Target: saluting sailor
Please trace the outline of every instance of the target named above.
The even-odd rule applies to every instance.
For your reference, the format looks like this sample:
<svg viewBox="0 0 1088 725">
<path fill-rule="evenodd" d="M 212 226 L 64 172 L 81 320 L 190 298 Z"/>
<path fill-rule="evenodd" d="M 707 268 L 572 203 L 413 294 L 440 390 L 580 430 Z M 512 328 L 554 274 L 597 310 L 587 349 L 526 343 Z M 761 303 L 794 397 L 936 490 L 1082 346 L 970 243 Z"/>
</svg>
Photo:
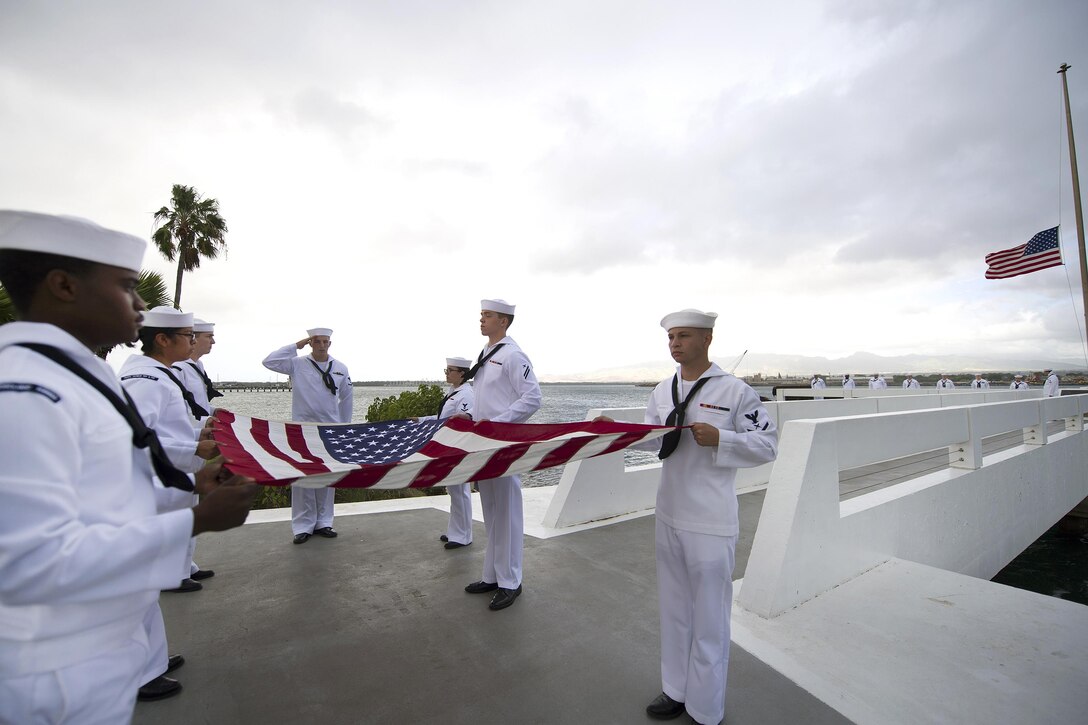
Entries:
<svg viewBox="0 0 1088 725">
<path fill-rule="evenodd" d="M 176 586 L 193 535 L 243 524 L 258 486 L 236 475 L 219 486 L 220 465 L 212 463 L 195 475 L 196 490 L 207 495 L 193 508 L 157 514 L 152 470 L 170 486 L 192 491 L 193 480 L 172 467 L 158 440 L 126 398 L 113 370 L 92 351 L 135 340 L 145 306 L 136 291 L 146 241 L 81 220 L 26 212 L 0 211 L 0 281 L 8 292 L 18 320 L 0 327 L 0 509 L 0 723 L 129 723 L 150 656 L 145 622 L 158 607 L 159 589 Z"/>
<path fill-rule="evenodd" d="M 936 384 L 937 389 L 942 390 L 955 388 L 955 384 L 946 374 L 942 373 L 940 378 Z"/>
<path fill-rule="evenodd" d="M 506 423 L 524 423 L 537 411 L 541 404 L 541 391 L 529 359 L 507 332 L 514 319 L 515 305 L 500 299 L 481 299 L 480 332 L 489 339 L 467 377 L 473 380 L 475 412 L 473 416 L 476 420 Z M 465 591 L 471 593 L 495 592 L 489 604 L 490 610 L 499 610 L 511 606 L 522 591 L 522 571 L 524 519 L 520 477 L 515 475 L 477 482 L 487 537 L 487 542 L 481 579 L 466 586 Z"/>
<path fill-rule="evenodd" d="M 971 387 L 974 389 L 988 389 L 990 385 L 989 381 L 982 376 L 982 374 L 975 374 L 975 378 L 971 382 Z"/>
<path fill-rule="evenodd" d="M 869 389 L 886 389 L 887 385 L 886 380 L 880 374 L 876 373 L 871 376 L 868 382 Z"/>
<path fill-rule="evenodd" d="M 474 407 L 474 394 L 472 386 L 467 383 L 466 376 L 473 365 L 467 358 L 449 357 L 443 372 L 450 387 L 448 394 L 443 398 L 436 415 L 424 416 L 415 420 L 432 420 L 460 415 L 472 418 Z M 441 535 L 440 539 L 446 549 L 454 549 L 463 547 L 472 543 L 472 516 L 471 483 L 446 486 L 450 499 L 450 516 L 446 533 Z"/>
<path fill-rule="evenodd" d="M 689 426 L 691 430 L 677 430 L 665 436 L 658 456 L 664 460 L 657 497 L 655 542 L 660 613 L 662 693 L 646 707 L 647 714 L 658 719 L 671 719 L 685 712 L 699 724 L 718 724 L 724 715 L 730 636 L 730 619 L 735 547 L 739 529 L 738 506 L 734 485 L 737 469 L 757 466 L 776 459 L 778 436 L 776 426 L 753 389 L 708 359 L 717 314 L 688 309 L 666 315 L 659 324 L 667 331 L 671 356 L 678 365 L 675 375 L 661 382 L 652 392 L 644 419 L 647 424 Z"/>
<path fill-rule="evenodd" d="M 1061 395 L 1060 390 L 1060 381 L 1058 376 L 1051 369 L 1047 368 L 1043 372 L 1048 374 L 1043 387 L 1044 397 L 1056 397 Z"/>
<path fill-rule="evenodd" d="M 920 385 L 918 380 L 909 372 L 904 379 L 902 383 L 902 389 L 920 389 Z"/>
<path fill-rule="evenodd" d="M 856 386 L 855 382 L 850 374 L 844 374 L 842 380 L 842 387 L 845 389 L 854 389 Z"/>
<path fill-rule="evenodd" d="M 307 331 L 307 337 L 273 351 L 262 362 L 267 369 L 291 376 L 292 392 L 292 420 L 298 422 L 335 423 L 351 423 L 353 410 L 353 389 L 348 369 L 343 363 L 327 354 L 331 344 L 332 328 L 312 328 Z M 334 538 L 339 534 L 333 529 L 335 489 L 328 487 L 315 489 L 292 486 L 291 491 L 293 544 L 303 544 L 315 534 L 327 538 Z M 311 354 L 299 356 L 297 352 L 310 345 Z"/>
<path fill-rule="evenodd" d="M 1028 384 L 1023 380 L 1024 376 L 1021 374 L 1016 374 L 1013 381 L 1008 388 L 1016 390 L 1028 389 Z"/>
<path fill-rule="evenodd" d="M 823 378 L 818 373 L 813 375 L 810 381 L 810 387 L 813 389 L 826 389 L 826 384 Z M 814 396 L 814 399 L 818 400 L 822 400 L 823 396 Z"/>
</svg>

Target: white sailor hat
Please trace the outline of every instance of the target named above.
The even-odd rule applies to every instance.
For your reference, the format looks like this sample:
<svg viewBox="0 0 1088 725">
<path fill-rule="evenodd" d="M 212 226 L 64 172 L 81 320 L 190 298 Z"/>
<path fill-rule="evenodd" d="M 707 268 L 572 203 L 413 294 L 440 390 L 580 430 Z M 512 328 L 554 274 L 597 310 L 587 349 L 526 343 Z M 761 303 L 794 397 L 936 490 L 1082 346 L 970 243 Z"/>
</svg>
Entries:
<svg viewBox="0 0 1088 725">
<path fill-rule="evenodd" d="M 447 357 L 446 362 L 447 366 L 453 368 L 463 368 L 468 369 L 472 367 L 472 362 L 466 358 L 456 357 Z"/>
<path fill-rule="evenodd" d="M 331 328 L 318 327 L 318 328 L 307 329 L 307 333 L 309 337 L 324 336 L 331 337 L 333 332 Z"/>
<path fill-rule="evenodd" d="M 678 327 L 684 327 L 706 329 L 713 329 L 718 314 L 713 312 L 705 312 L 695 309 L 689 308 L 680 311 L 671 313 L 662 318 L 661 325 L 666 331 Z"/>
<path fill-rule="evenodd" d="M 20 250 L 58 255 L 139 271 L 147 245 L 146 241 L 128 234 L 107 229 L 84 219 L 22 211 L 0 210 L 0 249 Z"/>
<path fill-rule="evenodd" d="M 515 305 L 504 300 L 496 298 L 497 299 L 485 299 L 481 300 L 481 310 L 488 311 L 492 311 L 508 315 L 515 315 Z"/>
<path fill-rule="evenodd" d="M 1016 374 L 1015 373 L 1014 378 L 1021 378 L 1025 376 L 1022 374 Z"/>
<path fill-rule="evenodd" d="M 143 313 L 143 319 L 142 326 L 148 328 L 177 328 L 192 327 L 194 320 L 192 313 L 186 313 L 169 306 L 159 306 Z"/>
<path fill-rule="evenodd" d="M 205 321 L 194 317 L 193 320 L 193 329 L 194 333 L 213 333 L 214 331 L 215 323 Z"/>
<path fill-rule="evenodd" d="M 1052 368 L 1044 368 L 1042 372 L 1047 373 L 1052 372 Z"/>
</svg>

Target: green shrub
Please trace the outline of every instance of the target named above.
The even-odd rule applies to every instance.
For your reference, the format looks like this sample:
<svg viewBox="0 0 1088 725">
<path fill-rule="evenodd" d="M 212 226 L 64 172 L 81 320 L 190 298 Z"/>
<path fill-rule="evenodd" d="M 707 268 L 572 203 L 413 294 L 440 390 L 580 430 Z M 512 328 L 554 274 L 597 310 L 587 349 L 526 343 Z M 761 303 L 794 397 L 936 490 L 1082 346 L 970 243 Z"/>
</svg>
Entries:
<svg viewBox="0 0 1088 725">
<path fill-rule="evenodd" d="M 444 396 L 442 389 L 438 385 L 420 384 L 417 391 L 405 391 L 396 396 L 391 396 L 387 398 L 376 398 L 367 409 L 367 422 L 374 422 L 398 420 L 435 414 Z"/>
</svg>

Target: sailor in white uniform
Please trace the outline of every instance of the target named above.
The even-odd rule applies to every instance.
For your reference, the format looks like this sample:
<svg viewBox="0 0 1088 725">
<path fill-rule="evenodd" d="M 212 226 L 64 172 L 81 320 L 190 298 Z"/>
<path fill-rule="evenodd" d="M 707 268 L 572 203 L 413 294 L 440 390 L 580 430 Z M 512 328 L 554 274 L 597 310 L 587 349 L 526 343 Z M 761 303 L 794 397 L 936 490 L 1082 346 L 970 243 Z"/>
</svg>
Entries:
<svg viewBox="0 0 1088 725">
<path fill-rule="evenodd" d="M 529 359 L 514 340 L 505 333 L 514 320 L 515 306 L 501 299 L 486 299 L 481 301 L 480 332 L 489 339 L 467 376 L 473 380 L 475 420 L 508 423 L 524 423 L 537 411 L 541 404 L 541 391 Z M 489 604 L 490 610 L 500 610 L 510 606 L 522 592 L 522 564 L 524 519 L 520 477 L 515 475 L 477 482 L 488 540 L 481 579 L 466 586 L 465 591 L 471 593 L 495 592 Z"/>
<path fill-rule="evenodd" d="M 268 370 L 291 376 L 292 391 L 292 420 L 298 422 L 337 423 L 351 423 L 353 411 L 353 389 L 348 369 L 343 363 L 328 354 L 332 332 L 331 328 L 312 328 L 307 331 L 307 337 L 273 351 L 262 362 Z M 338 534 L 333 528 L 335 490 L 331 487 L 315 488 L 291 487 L 293 544 L 303 544 L 315 534 L 327 538 L 335 538 Z M 300 356 L 296 352 L 308 345 L 312 348 L 310 355 Z"/>
<path fill-rule="evenodd" d="M 955 388 L 955 384 L 946 374 L 942 373 L 941 378 L 937 381 L 936 386 L 937 390 L 949 390 Z"/>
<path fill-rule="evenodd" d="M 908 373 L 904 379 L 902 383 L 902 389 L 920 389 L 920 385 L 918 381 L 912 374 Z"/>
<path fill-rule="evenodd" d="M 648 716 L 660 719 L 676 718 L 685 711 L 698 723 L 718 724 L 724 716 L 730 637 L 730 618 L 735 547 L 739 530 L 738 507 L 734 484 L 737 469 L 762 465 L 777 457 L 777 428 L 754 389 L 708 360 L 717 314 L 689 309 L 664 316 L 660 325 L 668 332 L 669 348 L 678 370 L 654 389 L 644 416 L 646 424 L 690 426 L 690 430 L 679 430 L 663 439 L 659 456 L 664 459 L 656 506 L 656 551 L 660 614 L 662 693 L 646 707 Z"/>
<path fill-rule="evenodd" d="M 990 385 L 989 381 L 982 376 L 982 374 L 976 374 L 974 380 L 971 381 L 971 387 L 974 389 L 988 389 Z"/>
<path fill-rule="evenodd" d="M 259 487 L 237 476 L 218 486 L 219 464 L 209 465 L 196 476 L 196 489 L 206 494 L 197 507 L 157 515 L 152 470 L 173 486 L 189 487 L 193 481 L 171 466 L 156 439 L 127 401 L 112 369 L 92 351 L 135 339 L 145 306 L 135 290 L 146 241 L 81 220 L 26 212 L 0 211 L 0 281 L 8 292 L 19 320 L 0 327 L 0 572 L 0 723 L 129 723 L 150 652 L 143 620 L 157 604 L 160 589 L 176 585 L 191 535 L 242 524 Z"/>
<path fill-rule="evenodd" d="M 422 416 L 417 420 L 433 420 L 437 418 L 447 418 L 457 415 L 472 417 L 474 408 L 474 394 L 472 386 L 466 382 L 465 378 L 473 364 L 467 358 L 447 357 L 444 373 L 450 389 L 439 406 L 438 415 Z M 472 544 L 472 514 L 471 483 L 446 486 L 450 497 L 450 516 L 446 533 L 440 536 L 446 549 L 455 549 Z"/>
<path fill-rule="evenodd" d="M 879 374 L 874 374 L 869 378 L 868 385 L 869 389 L 885 389 L 888 387 L 885 378 Z"/>
<path fill-rule="evenodd" d="M 818 374 L 814 374 L 810 381 L 810 387 L 815 390 L 816 389 L 826 389 L 826 383 L 822 377 Z M 821 396 L 814 396 L 814 399 L 818 400 L 822 400 L 824 398 Z"/>
<path fill-rule="evenodd" d="M 1011 382 L 1009 388 L 1013 390 L 1023 390 L 1029 388 L 1028 384 L 1023 379 L 1024 376 L 1021 374 L 1016 374 L 1012 383 Z"/>
<path fill-rule="evenodd" d="M 844 374 L 842 380 L 842 387 L 845 389 L 854 389 L 856 386 L 855 382 L 850 374 Z"/>
<path fill-rule="evenodd" d="M 1060 390 L 1060 381 L 1058 376 L 1050 369 L 1046 369 L 1042 372 L 1048 374 L 1043 387 L 1044 397 L 1057 397 L 1061 395 Z"/>
</svg>

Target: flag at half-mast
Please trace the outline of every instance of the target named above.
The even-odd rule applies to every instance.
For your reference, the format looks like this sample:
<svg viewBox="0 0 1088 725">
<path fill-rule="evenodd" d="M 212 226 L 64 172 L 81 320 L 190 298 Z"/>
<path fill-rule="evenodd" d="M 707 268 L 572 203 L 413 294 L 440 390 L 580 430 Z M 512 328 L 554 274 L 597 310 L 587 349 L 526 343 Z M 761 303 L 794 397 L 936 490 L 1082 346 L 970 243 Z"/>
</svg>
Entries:
<svg viewBox="0 0 1088 725">
<path fill-rule="evenodd" d="M 444 486 L 529 472 L 622 450 L 640 442 L 658 439 L 674 427 L 614 422 L 581 422 L 546 424 L 512 424 L 454 418 L 416 423 L 407 420 L 348 424 L 287 423 L 246 417 L 221 410 L 216 413 L 214 436 L 229 471 L 251 477 L 261 484 L 312 487 L 396 488 Z"/>
<path fill-rule="evenodd" d="M 987 254 L 985 260 L 988 266 L 985 275 L 986 279 L 997 279 L 1013 277 L 1060 265 L 1062 261 L 1058 233 L 1058 226 L 1038 232 L 1026 243 L 1013 248 Z"/>
</svg>

